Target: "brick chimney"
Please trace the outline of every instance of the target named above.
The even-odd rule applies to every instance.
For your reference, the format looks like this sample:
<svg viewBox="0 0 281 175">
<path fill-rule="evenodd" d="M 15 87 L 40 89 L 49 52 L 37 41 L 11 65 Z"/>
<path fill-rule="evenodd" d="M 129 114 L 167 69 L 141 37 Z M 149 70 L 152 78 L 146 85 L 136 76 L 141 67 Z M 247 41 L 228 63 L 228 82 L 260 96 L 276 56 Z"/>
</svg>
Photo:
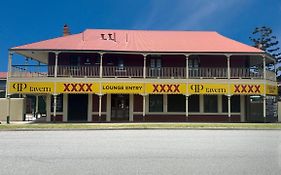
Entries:
<svg viewBox="0 0 281 175">
<path fill-rule="evenodd" d="M 67 36 L 70 35 L 69 28 L 67 24 L 66 23 L 63 27 L 63 36 Z"/>
</svg>

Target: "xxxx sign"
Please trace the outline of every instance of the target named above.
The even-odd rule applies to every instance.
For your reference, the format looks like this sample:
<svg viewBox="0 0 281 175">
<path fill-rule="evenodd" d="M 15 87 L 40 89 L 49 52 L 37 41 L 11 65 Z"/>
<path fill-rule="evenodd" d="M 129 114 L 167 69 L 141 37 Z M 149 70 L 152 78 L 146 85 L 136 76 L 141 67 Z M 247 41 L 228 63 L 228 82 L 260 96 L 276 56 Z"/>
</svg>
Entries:
<svg viewBox="0 0 281 175">
<path fill-rule="evenodd" d="M 98 84 L 90 83 L 57 83 L 56 92 L 59 93 L 97 93 L 98 91 Z"/>
<path fill-rule="evenodd" d="M 231 85 L 231 93 L 234 94 L 263 94 L 264 92 L 264 85 L 258 84 L 235 84 Z"/>
<path fill-rule="evenodd" d="M 161 84 L 156 83 L 154 84 L 146 84 L 146 93 L 159 94 L 185 94 L 186 92 L 186 84 L 176 84 L 161 83 Z"/>
</svg>

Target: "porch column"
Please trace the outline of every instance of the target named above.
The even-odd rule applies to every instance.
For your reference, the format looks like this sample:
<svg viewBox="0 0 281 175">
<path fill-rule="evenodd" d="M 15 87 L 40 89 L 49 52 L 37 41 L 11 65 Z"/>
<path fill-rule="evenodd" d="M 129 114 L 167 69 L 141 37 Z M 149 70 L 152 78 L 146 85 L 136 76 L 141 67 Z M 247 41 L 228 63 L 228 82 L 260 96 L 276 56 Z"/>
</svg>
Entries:
<svg viewBox="0 0 281 175">
<path fill-rule="evenodd" d="M 54 77 L 57 77 L 57 74 L 58 70 L 57 72 L 58 66 L 58 57 L 60 52 L 55 52 L 55 64 Z"/>
<path fill-rule="evenodd" d="M 67 122 L 68 120 L 68 94 L 63 94 L 63 122 Z"/>
<path fill-rule="evenodd" d="M 6 82 L 6 90 L 5 94 L 6 98 L 8 98 L 9 84 L 9 78 L 11 77 L 12 71 L 12 62 L 13 52 L 9 51 L 8 60 L 8 71 L 7 75 L 6 79 L 7 77 Z"/>
<path fill-rule="evenodd" d="M 266 95 L 264 95 L 263 98 L 263 114 L 264 122 L 266 122 Z"/>
<path fill-rule="evenodd" d="M 145 80 L 146 76 L 146 56 L 148 55 L 144 54 L 143 57 L 144 55 L 144 59 L 143 66 L 144 64 L 143 69 L 143 77 Z"/>
<path fill-rule="evenodd" d="M 226 96 L 228 97 L 228 121 L 231 122 L 231 95 Z"/>
<path fill-rule="evenodd" d="M 46 121 L 49 122 L 51 121 L 51 95 L 47 94 L 46 97 Z"/>
<path fill-rule="evenodd" d="M 10 94 L 8 94 L 7 97 L 8 102 L 7 107 L 7 124 L 10 124 L 11 116 L 10 117 L 11 112 L 10 107 L 11 109 L 11 101 Z M 8 119 L 9 117 L 9 121 Z"/>
<path fill-rule="evenodd" d="M 189 104 L 188 101 L 189 97 L 190 96 L 186 95 L 186 121 L 188 121 L 189 114 L 189 110 L 188 105 Z"/>
<path fill-rule="evenodd" d="M 134 118 L 133 120 L 133 114 L 134 108 L 133 110 L 134 106 L 134 94 L 129 94 L 129 121 L 132 122 L 133 122 Z"/>
<path fill-rule="evenodd" d="M 106 111 L 106 122 L 110 122 L 111 120 L 111 94 L 107 94 L 107 99 L 106 103 L 107 102 L 106 109 L 107 113 Z"/>
<path fill-rule="evenodd" d="M 266 60 L 264 54 L 263 57 L 263 79 L 266 80 Z"/>
<path fill-rule="evenodd" d="M 38 118 L 38 113 L 39 103 L 39 99 L 38 95 L 36 95 L 35 108 L 35 117 Z"/>
<path fill-rule="evenodd" d="M 88 94 L 88 105 L 87 120 L 88 122 L 92 122 L 92 115 L 93 101 L 93 94 Z"/>
<path fill-rule="evenodd" d="M 230 55 L 226 55 L 227 59 L 227 77 L 229 81 L 231 77 L 230 66 Z"/>
<path fill-rule="evenodd" d="M 246 121 L 245 118 L 245 95 L 240 95 L 240 110 L 241 122 L 245 122 Z"/>
<path fill-rule="evenodd" d="M 57 94 L 52 95 L 54 96 L 54 100 L 53 111 L 53 115 L 54 121 L 53 119 L 54 123 L 56 120 L 56 116 L 57 102 Z"/>
<path fill-rule="evenodd" d="M 101 107 L 102 103 L 102 94 L 99 94 L 99 111 L 98 115 L 99 117 L 99 121 L 101 121 L 101 114 L 102 110 L 101 112 L 102 108 L 102 105 Z"/>
<path fill-rule="evenodd" d="M 145 121 L 146 109 L 146 97 L 147 96 L 143 95 L 143 114 L 142 112 L 143 117 L 143 121 Z"/>
<path fill-rule="evenodd" d="M 186 57 L 186 79 L 190 78 L 189 77 L 189 55 L 185 55 Z"/>
<path fill-rule="evenodd" d="M 100 69 L 99 74 L 100 78 L 102 78 L 103 70 L 103 65 L 102 67 L 103 63 L 103 53 L 100 53 Z"/>
</svg>

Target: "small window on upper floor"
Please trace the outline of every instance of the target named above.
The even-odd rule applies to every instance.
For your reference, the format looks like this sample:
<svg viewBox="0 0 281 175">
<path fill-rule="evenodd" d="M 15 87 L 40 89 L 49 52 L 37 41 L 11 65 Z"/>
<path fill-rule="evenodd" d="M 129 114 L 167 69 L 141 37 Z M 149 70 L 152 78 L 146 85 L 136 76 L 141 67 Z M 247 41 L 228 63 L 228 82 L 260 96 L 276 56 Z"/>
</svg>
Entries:
<svg viewBox="0 0 281 175">
<path fill-rule="evenodd" d="M 122 58 L 118 58 L 118 68 L 119 70 L 123 70 L 124 68 L 124 60 Z"/>
<path fill-rule="evenodd" d="M 194 58 L 190 58 L 188 61 L 189 68 L 198 68 L 200 63 L 199 58 L 200 57 L 192 57 Z"/>
</svg>

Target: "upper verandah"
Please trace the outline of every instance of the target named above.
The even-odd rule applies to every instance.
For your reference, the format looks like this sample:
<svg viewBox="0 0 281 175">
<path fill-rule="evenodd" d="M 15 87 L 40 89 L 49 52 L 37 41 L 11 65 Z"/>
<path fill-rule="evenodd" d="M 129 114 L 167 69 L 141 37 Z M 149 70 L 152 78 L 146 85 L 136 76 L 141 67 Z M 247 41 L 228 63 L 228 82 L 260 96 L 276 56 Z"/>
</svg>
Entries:
<svg viewBox="0 0 281 175">
<path fill-rule="evenodd" d="M 56 38 L 11 48 L 10 51 L 23 51 L 27 50 L 42 51 L 98 51 L 133 52 L 144 53 L 155 52 L 184 53 L 188 52 L 203 53 L 258 53 L 262 54 L 264 51 L 233 40 L 219 34 L 220 33 L 209 31 L 157 31 L 135 30 L 119 30 L 97 29 L 86 29 L 84 32 Z"/>
</svg>

